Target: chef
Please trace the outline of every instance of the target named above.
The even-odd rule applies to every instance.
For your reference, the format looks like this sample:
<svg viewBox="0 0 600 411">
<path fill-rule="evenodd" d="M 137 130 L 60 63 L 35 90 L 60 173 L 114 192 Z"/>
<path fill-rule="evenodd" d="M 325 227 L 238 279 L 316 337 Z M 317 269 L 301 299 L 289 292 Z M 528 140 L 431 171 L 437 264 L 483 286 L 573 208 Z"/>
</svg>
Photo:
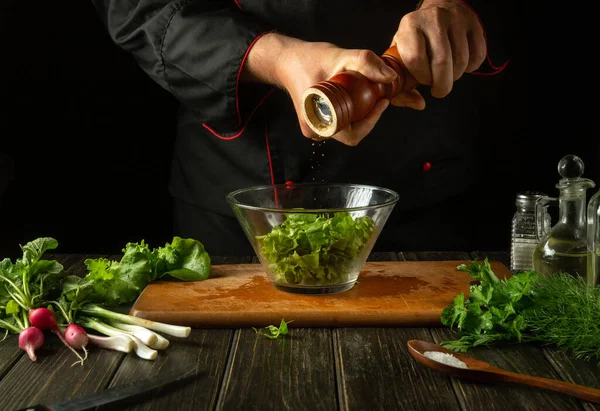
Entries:
<svg viewBox="0 0 600 411">
<path fill-rule="evenodd" d="M 252 254 L 252 250 L 225 200 L 227 192 L 252 185 L 315 182 L 359 183 L 387 187 L 400 193 L 400 200 L 379 239 L 376 250 L 468 248 L 481 235 L 473 224 L 482 210 L 472 202 L 485 178 L 480 142 L 487 138 L 481 130 L 481 112 L 496 76 L 477 75 L 499 73 L 504 68 L 493 65 L 487 57 L 486 31 L 475 7 L 460 0 L 388 1 L 333 1 L 301 0 L 290 2 L 270 0 L 196 1 L 142 0 L 138 1 L 92 0 L 114 43 L 132 54 L 142 69 L 157 83 L 174 95 L 180 104 L 169 189 L 173 197 L 175 234 L 201 240 L 212 255 Z M 392 82 L 396 76 L 378 56 L 395 44 L 410 74 L 418 81 L 419 87 L 388 100 L 381 99 L 364 119 L 356 122 L 329 139 L 322 140 L 304 123 L 298 107 L 304 89 L 343 70 L 356 70 L 374 82 Z"/>
</svg>

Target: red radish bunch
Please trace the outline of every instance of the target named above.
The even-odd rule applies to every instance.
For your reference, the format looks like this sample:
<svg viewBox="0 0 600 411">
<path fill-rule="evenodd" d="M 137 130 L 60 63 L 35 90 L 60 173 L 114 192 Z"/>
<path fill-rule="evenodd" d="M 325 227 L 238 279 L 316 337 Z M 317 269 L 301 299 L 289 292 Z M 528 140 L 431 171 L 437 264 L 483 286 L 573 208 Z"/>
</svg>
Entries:
<svg viewBox="0 0 600 411">
<path fill-rule="evenodd" d="M 18 344 L 20 348 L 27 352 L 28 356 L 32 361 L 36 361 L 37 358 L 35 352 L 37 350 L 43 345 L 44 341 L 44 336 L 43 332 L 40 328 L 34 327 L 29 327 L 22 330 L 19 335 L 18 340 Z"/>
<path fill-rule="evenodd" d="M 29 319 L 32 326 L 44 330 L 49 330 L 57 335 L 64 345 L 68 347 L 79 358 L 80 362 L 83 366 L 83 363 L 87 357 L 87 351 L 85 351 L 86 355 L 83 359 L 78 352 L 74 348 L 67 340 L 60 330 L 53 312 L 46 308 L 40 307 L 41 308 L 36 308 L 29 311 Z M 68 331 L 69 327 L 73 327 L 69 337 L 72 341 L 77 342 L 81 346 L 82 341 L 81 333 L 85 334 L 85 331 L 75 324 L 69 324 Z M 86 340 L 84 344 L 88 344 Z M 81 331 L 77 330 L 78 327 Z"/>
</svg>

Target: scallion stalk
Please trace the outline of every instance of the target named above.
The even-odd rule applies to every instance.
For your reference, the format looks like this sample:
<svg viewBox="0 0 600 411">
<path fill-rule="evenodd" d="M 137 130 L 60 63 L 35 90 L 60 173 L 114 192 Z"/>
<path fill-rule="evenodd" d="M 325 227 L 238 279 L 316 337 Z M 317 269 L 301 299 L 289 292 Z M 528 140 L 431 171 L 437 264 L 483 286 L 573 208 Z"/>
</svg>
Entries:
<svg viewBox="0 0 600 411">
<path fill-rule="evenodd" d="M 123 330 L 118 329 L 93 318 L 85 317 L 80 317 L 78 320 L 79 323 L 87 328 L 93 329 L 109 336 L 125 336 L 131 339 L 134 344 L 133 348 L 137 355 L 141 358 L 152 360 L 156 359 L 157 355 L 157 351 L 147 346 L 137 337 Z"/>
<path fill-rule="evenodd" d="M 178 337 L 188 337 L 191 331 L 191 328 L 186 326 L 181 326 L 163 323 L 132 316 L 111 311 L 93 304 L 89 304 L 80 309 L 80 312 L 86 314 L 97 317 L 101 317 L 127 324 L 135 325 L 139 326 L 173 336 Z"/>
</svg>

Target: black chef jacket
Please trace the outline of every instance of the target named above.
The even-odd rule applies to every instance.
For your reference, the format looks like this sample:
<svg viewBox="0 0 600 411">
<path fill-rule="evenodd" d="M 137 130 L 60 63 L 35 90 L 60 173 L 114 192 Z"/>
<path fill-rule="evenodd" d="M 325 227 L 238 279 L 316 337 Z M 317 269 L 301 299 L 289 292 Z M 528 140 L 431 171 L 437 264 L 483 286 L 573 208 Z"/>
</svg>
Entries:
<svg viewBox="0 0 600 411">
<path fill-rule="evenodd" d="M 370 49 L 380 54 L 387 49 L 403 15 L 415 9 L 416 1 L 301 0 L 291 1 L 262 0 L 192 1 L 144 0 L 140 1 L 94 0 L 95 6 L 115 43 L 132 54 L 145 72 L 178 99 L 180 106 L 170 188 L 174 200 L 176 234 L 200 239 L 211 254 L 249 254 L 251 248 L 225 199 L 227 193 L 243 187 L 262 184 L 317 181 L 372 184 L 396 190 L 401 196 L 377 243 L 376 250 L 424 250 L 466 249 L 483 245 L 490 235 L 483 228 L 486 221 L 497 218 L 491 208 L 496 200 L 486 192 L 487 172 L 495 167 L 490 161 L 494 153 L 481 154 L 482 144 L 488 138 L 482 125 L 490 95 L 499 90 L 496 76 L 463 75 L 446 98 L 436 99 L 429 96 L 427 88 L 421 89 L 427 101 L 427 109 L 420 111 L 390 106 L 371 133 L 356 147 L 346 146 L 334 140 L 318 143 L 303 137 L 291 101 L 284 91 L 264 85 L 240 83 L 240 73 L 249 50 L 261 35 L 271 30 L 310 41 L 327 41 L 346 48 Z M 495 242 L 503 246 L 509 234 Z M 502 221 L 508 230 L 510 221 Z M 480 71 L 490 71 L 484 64 Z"/>
</svg>

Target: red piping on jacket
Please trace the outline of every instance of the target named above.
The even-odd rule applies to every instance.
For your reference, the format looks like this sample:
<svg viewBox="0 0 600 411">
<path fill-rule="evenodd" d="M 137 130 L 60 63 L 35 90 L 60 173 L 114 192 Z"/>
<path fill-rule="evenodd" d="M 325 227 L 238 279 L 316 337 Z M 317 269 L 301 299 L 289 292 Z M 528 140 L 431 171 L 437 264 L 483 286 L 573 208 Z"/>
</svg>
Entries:
<svg viewBox="0 0 600 411">
<path fill-rule="evenodd" d="M 496 66 L 492 63 L 487 50 L 487 36 L 485 28 L 481 19 L 478 14 L 466 1 L 462 0 L 457 1 L 469 8 L 476 16 L 481 26 L 486 44 L 486 61 L 494 71 L 485 73 L 476 71 L 469 73 L 475 75 L 488 76 L 497 74 L 504 70 L 507 65 L 509 61 L 508 60 L 500 66 Z"/>
<path fill-rule="evenodd" d="M 218 133 L 212 128 L 205 123 L 202 124 L 204 128 L 220 139 L 225 140 L 232 140 L 238 138 L 242 134 L 256 111 L 262 104 L 276 89 L 271 89 L 259 102 L 255 108 L 251 112 L 241 130 L 235 134 L 231 136 L 223 136 Z"/>
<path fill-rule="evenodd" d="M 270 174 L 271 180 L 271 184 L 275 185 L 275 181 L 274 176 L 272 159 L 271 155 L 269 139 L 268 134 L 268 124 L 266 120 L 265 121 L 265 137 L 267 153 Z"/>
<path fill-rule="evenodd" d="M 271 184 L 275 187 L 275 181 L 273 169 L 273 164 L 272 159 L 268 134 L 268 123 L 265 119 L 265 141 L 266 145 L 268 162 L 269 166 L 269 170 L 271 179 Z M 273 187 L 274 193 L 274 200 L 276 207 L 279 207 L 279 201 L 278 197 L 277 188 Z"/>
<path fill-rule="evenodd" d="M 247 48 L 240 64 L 236 78 L 235 93 L 235 99 L 236 111 L 238 119 L 238 122 L 235 128 L 241 127 L 242 122 L 239 106 L 239 85 L 242 72 L 245 63 L 250 51 L 258 40 L 268 32 L 264 32 L 257 35 Z M 203 123 L 203 126 L 214 135 L 219 138 L 225 140 L 231 140 L 236 138 L 243 133 L 244 130 L 256 110 L 273 91 L 275 89 L 271 89 L 259 102 L 257 106 L 253 109 L 241 130 L 233 136 L 226 137 L 221 135 L 205 123 Z M 239 4 L 236 0 L 235 2 L 239 8 Z"/>
</svg>

